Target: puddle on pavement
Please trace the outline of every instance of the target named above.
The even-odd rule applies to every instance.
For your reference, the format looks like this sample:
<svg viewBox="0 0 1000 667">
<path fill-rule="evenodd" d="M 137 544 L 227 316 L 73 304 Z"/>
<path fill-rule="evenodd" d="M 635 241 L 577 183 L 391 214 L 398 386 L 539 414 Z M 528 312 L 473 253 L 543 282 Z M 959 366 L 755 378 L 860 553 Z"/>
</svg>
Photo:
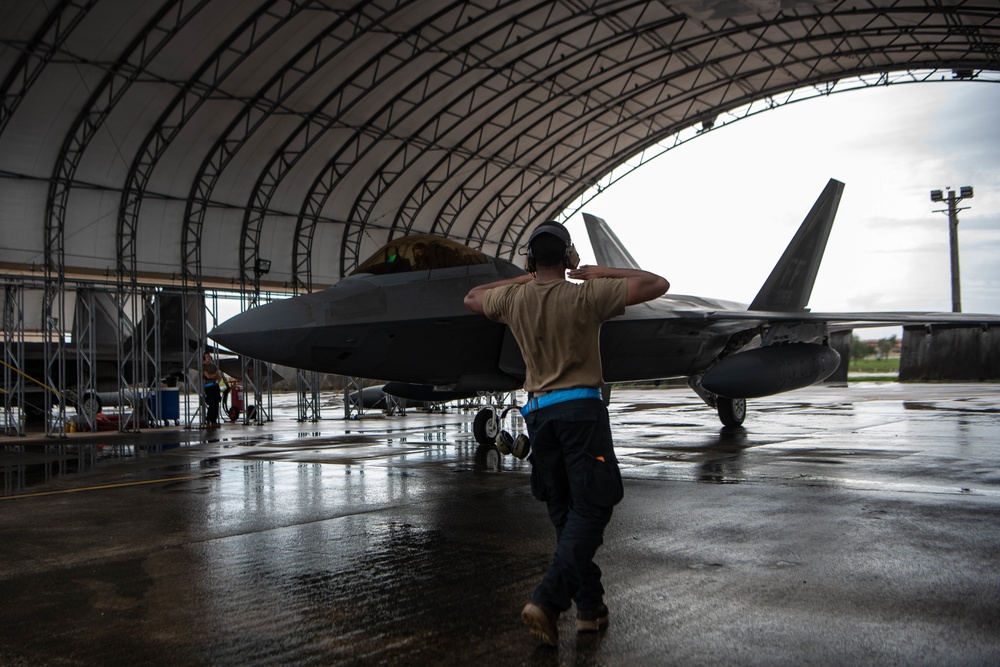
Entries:
<svg viewBox="0 0 1000 667">
<path fill-rule="evenodd" d="M 8 496 L 20 493 L 27 489 L 85 472 L 91 471 L 108 462 L 132 460 L 159 454 L 182 446 L 181 442 L 145 445 L 94 443 L 80 444 L 74 443 L 18 445 L 4 448 L 0 453 L 0 473 L 4 479 L 3 495 Z"/>
<path fill-rule="evenodd" d="M 903 401 L 903 407 L 905 410 L 947 412 L 965 412 L 977 414 L 993 414 L 1000 413 L 1000 408 L 993 405 L 980 405 L 973 402 L 964 402 L 957 400 L 955 402 L 946 404 L 917 401 Z M 956 403 L 963 403 L 957 406 Z"/>
</svg>

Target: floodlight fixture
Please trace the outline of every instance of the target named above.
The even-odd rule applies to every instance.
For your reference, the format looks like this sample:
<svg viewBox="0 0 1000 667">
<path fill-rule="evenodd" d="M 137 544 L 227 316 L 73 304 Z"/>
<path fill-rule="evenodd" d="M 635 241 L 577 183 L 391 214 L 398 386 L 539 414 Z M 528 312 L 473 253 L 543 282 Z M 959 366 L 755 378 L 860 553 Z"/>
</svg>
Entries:
<svg viewBox="0 0 1000 667">
<path fill-rule="evenodd" d="M 973 197 L 973 186 L 961 186 L 956 193 L 949 185 L 945 191 L 939 190 L 930 191 L 931 202 L 947 201 L 947 208 L 934 211 L 948 214 L 949 222 L 949 235 L 951 262 L 952 312 L 961 312 L 960 270 L 959 263 L 958 232 L 958 212 L 969 207 L 958 207 L 960 201 Z"/>
<path fill-rule="evenodd" d="M 271 265 L 271 261 L 266 259 L 257 259 L 255 263 L 254 270 L 257 275 L 263 275 L 268 273 L 270 269 Z"/>
</svg>

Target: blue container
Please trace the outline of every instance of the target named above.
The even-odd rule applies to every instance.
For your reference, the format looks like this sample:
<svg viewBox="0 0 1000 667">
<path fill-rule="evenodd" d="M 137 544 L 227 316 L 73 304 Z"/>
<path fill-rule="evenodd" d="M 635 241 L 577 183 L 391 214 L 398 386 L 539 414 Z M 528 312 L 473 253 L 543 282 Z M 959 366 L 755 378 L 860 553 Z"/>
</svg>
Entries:
<svg viewBox="0 0 1000 667">
<path fill-rule="evenodd" d="M 164 421 L 178 421 L 180 418 L 179 389 L 175 388 L 161 388 L 153 393 L 150 398 L 154 402 L 154 413 L 156 413 L 158 407 L 158 418 Z"/>
</svg>

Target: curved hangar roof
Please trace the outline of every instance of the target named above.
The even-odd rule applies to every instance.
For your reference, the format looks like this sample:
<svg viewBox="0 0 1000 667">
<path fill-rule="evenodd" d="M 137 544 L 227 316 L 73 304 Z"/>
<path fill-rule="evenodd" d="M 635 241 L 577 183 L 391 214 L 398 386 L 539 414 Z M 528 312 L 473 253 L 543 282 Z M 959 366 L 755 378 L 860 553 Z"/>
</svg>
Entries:
<svg viewBox="0 0 1000 667">
<path fill-rule="evenodd" d="M 719 113 L 807 85 L 828 86 L 844 77 L 904 70 L 946 69 L 948 77 L 970 78 L 999 69 L 1000 21 L 995 1 L 859 0 L 855 2 L 556 0 L 199 0 L 9 0 L 0 5 L 0 79 L 3 87 L 0 141 L 0 264 L 143 275 L 178 275 L 230 284 L 251 281 L 256 259 L 272 261 L 268 280 L 303 287 L 332 283 L 390 238 L 415 231 L 442 234 L 500 256 L 511 256 L 531 224 L 554 217 L 624 160 L 698 122 L 708 128 Z"/>
</svg>

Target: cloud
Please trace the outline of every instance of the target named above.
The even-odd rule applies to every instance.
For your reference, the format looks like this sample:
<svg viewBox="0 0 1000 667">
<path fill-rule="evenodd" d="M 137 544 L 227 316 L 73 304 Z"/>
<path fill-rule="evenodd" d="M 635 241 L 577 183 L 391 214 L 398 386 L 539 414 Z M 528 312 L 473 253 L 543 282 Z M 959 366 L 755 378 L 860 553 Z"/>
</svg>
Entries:
<svg viewBox="0 0 1000 667">
<path fill-rule="evenodd" d="M 689 142 L 627 176 L 585 207 L 606 219 L 642 266 L 658 271 L 672 281 L 671 291 L 750 301 L 830 176 L 847 184 L 811 303 L 821 310 L 950 310 L 950 279 L 947 219 L 928 198 L 931 189 L 973 184 L 975 195 L 960 214 L 960 241 L 963 282 L 969 284 L 969 300 L 979 311 L 1000 312 L 1000 127 L 991 116 L 1000 105 L 1000 87 L 959 82 L 894 86 L 852 92 L 790 105 L 731 124 Z M 586 238 L 581 221 L 574 232 L 576 238 Z"/>
</svg>

